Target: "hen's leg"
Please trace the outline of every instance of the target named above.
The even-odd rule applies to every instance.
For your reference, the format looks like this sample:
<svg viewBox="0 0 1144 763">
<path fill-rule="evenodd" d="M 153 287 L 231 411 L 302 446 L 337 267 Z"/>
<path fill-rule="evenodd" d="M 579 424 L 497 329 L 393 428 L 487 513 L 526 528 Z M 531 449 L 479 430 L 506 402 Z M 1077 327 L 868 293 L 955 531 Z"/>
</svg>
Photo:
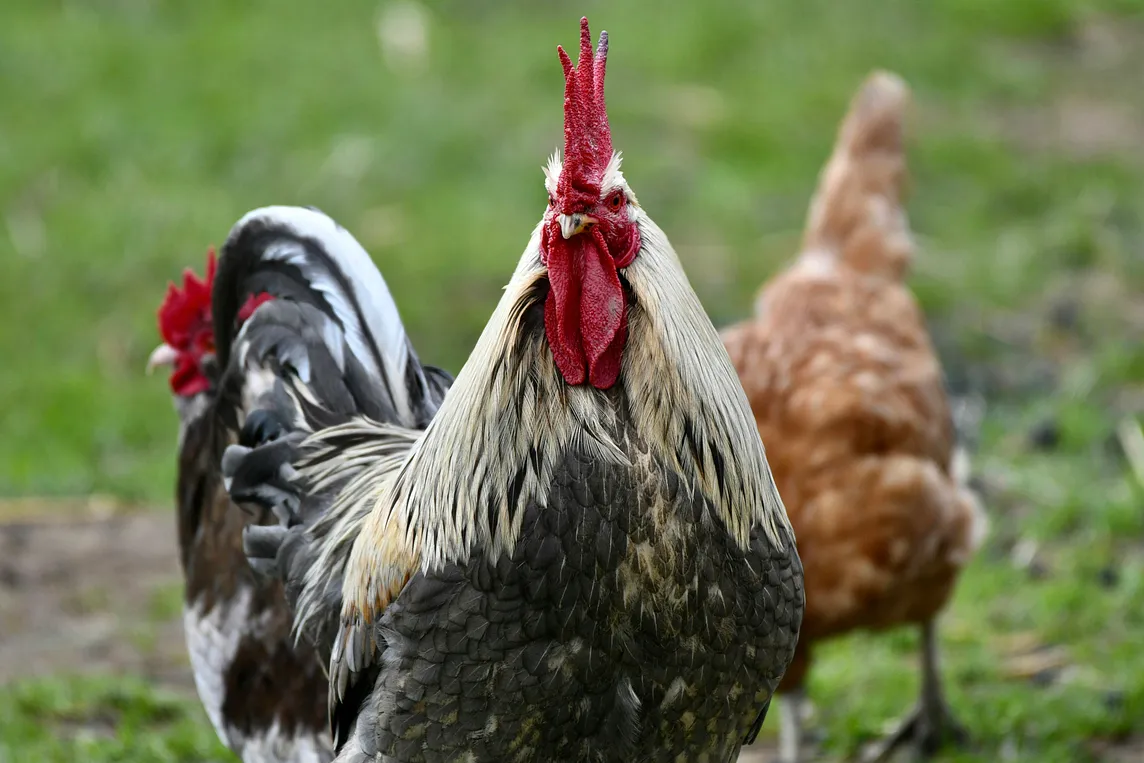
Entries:
<svg viewBox="0 0 1144 763">
<path fill-rule="evenodd" d="M 894 752 L 905 745 L 910 745 L 915 759 L 927 759 L 948 742 L 960 747 L 969 741 L 969 734 L 954 717 L 944 697 L 938 663 L 936 627 L 932 620 L 922 626 L 921 661 L 922 665 L 921 692 L 918 704 L 902 721 L 896 730 L 863 758 L 864 763 L 883 763 L 891 759 Z"/>
<path fill-rule="evenodd" d="M 778 695 L 780 707 L 779 751 L 779 763 L 803 763 L 802 751 L 803 747 L 803 723 L 806 712 L 806 700 L 805 691 L 801 686 L 788 692 Z"/>
</svg>

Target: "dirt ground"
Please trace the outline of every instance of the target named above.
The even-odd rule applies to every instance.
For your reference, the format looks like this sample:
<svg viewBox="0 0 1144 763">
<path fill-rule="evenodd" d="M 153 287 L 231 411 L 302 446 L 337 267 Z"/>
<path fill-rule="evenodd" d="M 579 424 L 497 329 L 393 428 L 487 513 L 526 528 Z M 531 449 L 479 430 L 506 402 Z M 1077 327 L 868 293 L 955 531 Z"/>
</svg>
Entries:
<svg viewBox="0 0 1144 763">
<path fill-rule="evenodd" d="M 0 684 L 16 679 L 58 672 L 133 672 L 182 689 L 192 689 L 179 612 L 170 604 L 180 583 L 172 515 L 161 511 L 121 512 L 96 500 L 54 503 L 48 508 L 41 502 L 25 501 L 0 504 L 0 665 Z"/>
</svg>

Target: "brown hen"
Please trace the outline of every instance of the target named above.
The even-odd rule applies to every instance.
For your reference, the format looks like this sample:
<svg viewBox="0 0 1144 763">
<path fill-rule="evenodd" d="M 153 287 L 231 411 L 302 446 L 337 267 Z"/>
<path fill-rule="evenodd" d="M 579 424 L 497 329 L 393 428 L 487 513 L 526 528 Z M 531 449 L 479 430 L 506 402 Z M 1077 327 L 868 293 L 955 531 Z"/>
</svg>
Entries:
<svg viewBox="0 0 1144 763">
<path fill-rule="evenodd" d="M 919 307 L 903 280 L 915 251 L 902 203 L 907 174 L 901 130 L 909 92 L 898 76 L 874 73 L 855 97 L 811 206 L 801 253 L 796 262 L 765 285 L 758 298 L 754 318 L 723 331 L 723 339 L 751 403 L 779 490 L 794 528 L 805 571 L 806 608 L 796 656 L 780 687 L 784 701 L 781 746 L 784 762 L 798 761 L 804 686 L 815 642 L 859 628 L 878 630 L 904 624 L 918 625 L 922 632 L 922 688 L 918 707 L 871 757 L 882 760 L 904 742 L 926 755 L 946 740 L 965 737 L 944 700 L 938 671 L 934 620 L 949 599 L 959 573 L 985 535 L 987 522 L 955 463 L 955 431 L 939 365 Z"/>
</svg>

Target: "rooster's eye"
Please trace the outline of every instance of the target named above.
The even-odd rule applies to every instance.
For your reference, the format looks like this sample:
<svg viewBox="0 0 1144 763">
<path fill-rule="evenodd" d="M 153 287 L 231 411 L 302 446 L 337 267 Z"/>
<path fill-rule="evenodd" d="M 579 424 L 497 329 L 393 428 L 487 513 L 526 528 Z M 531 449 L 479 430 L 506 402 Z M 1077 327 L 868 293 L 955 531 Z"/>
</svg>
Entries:
<svg viewBox="0 0 1144 763">
<path fill-rule="evenodd" d="M 618 209 L 621 205 L 623 197 L 621 193 L 615 193 L 611 198 L 609 202 L 610 206 L 614 209 Z"/>
<path fill-rule="evenodd" d="M 551 208 L 555 207 L 555 201 L 553 197 L 549 196 L 548 201 L 548 207 Z"/>
</svg>

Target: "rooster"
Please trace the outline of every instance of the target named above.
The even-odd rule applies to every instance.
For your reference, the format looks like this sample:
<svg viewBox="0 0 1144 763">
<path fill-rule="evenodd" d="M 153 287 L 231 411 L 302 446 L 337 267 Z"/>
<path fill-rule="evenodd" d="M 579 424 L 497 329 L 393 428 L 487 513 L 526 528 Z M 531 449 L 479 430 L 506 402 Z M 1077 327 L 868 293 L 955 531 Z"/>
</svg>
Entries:
<svg viewBox="0 0 1144 763">
<path fill-rule="evenodd" d="M 795 659 L 780 687 L 783 709 L 780 742 L 783 763 L 798 761 L 805 680 L 815 642 L 859 628 L 882 629 L 902 624 L 919 626 L 922 646 L 922 690 L 916 710 L 870 757 L 881 760 L 906 742 L 929 754 L 944 740 L 965 738 L 945 701 L 938 670 L 935 619 L 950 598 L 957 576 L 985 536 L 985 518 L 958 465 L 954 428 L 940 366 L 927 333 L 923 314 L 903 281 L 915 249 L 902 205 L 906 173 L 901 124 L 909 93 L 901 79 L 886 73 L 875 73 L 856 96 L 811 208 L 801 255 L 789 269 L 772 279 L 760 293 L 753 319 L 723 331 L 724 341 L 750 400 L 763 440 L 774 444 L 769 457 L 796 535 L 805 571 L 807 606 Z"/>
<path fill-rule="evenodd" d="M 292 594 L 298 628 L 330 655 L 331 719 L 339 761 L 732 761 L 763 722 L 770 698 L 794 652 L 803 605 L 800 561 L 750 410 L 730 361 L 666 237 L 637 202 L 614 153 L 604 100 L 607 35 L 593 51 L 587 20 L 582 18 L 578 65 L 558 48 L 564 72 L 565 150 L 545 167 L 548 204 L 491 319 L 424 435 L 364 417 L 345 425 L 322 429 L 322 412 L 299 382 L 291 388 L 304 422 L 271 407 L 265 416 L 277 422 L 269 438 L 248 432 L 225 456 L 233 499 L 270 505 L 288 520 L 278 527 L 249 529 L 245 535 L 252 563 L 281 577 Z"/>
<path fill-rule="evenodd" d="M 295 648 L 281 584 L 254 575 L 242 550 L 242 528 L 250 522 L 274 521 L 267 515 L 251 518 L 229 501 L 220 472 L 220 457 L 244 425 L 265 426 L 247 415 L 262 399 L 279 395 L 276 376 L 286 372 L 303 378 L 333 416 L 362 412 L 423 428 L 435 411 L 450 380 L 444 372 L 420 365 L 409 347 L 393 301 L 379 272 L 353 237 L 316 210 L 268 207 L 245 216 L 227 245 L 223 278 L 217 279 L 213 250 L 209 255 L 205 280 L 187 270 L 182 289 L 172 284 L 158 313 L 163 344 L 152 354 L 148 367 L 172 365 L 170 384 L 179 416 L 178 531 L 185 582 L 185 631 L 196 687 L 219 738 L 247 763 L 319 763 L 333 759 L 326 714 L 327 679 L 311 644 Z M 219 362 L 235 354 L 242 355 L 242 363 Z"/>
</svg>

